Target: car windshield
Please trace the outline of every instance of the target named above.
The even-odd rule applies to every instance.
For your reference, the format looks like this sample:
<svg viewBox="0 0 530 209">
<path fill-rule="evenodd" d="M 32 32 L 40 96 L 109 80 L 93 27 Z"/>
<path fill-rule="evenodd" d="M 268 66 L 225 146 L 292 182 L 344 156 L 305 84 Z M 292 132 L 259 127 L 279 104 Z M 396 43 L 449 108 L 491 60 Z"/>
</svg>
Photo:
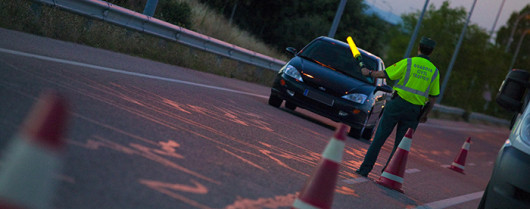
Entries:
<svg viewBox="0 0 530 209">
<path fill-rule="evenodd" d="M 355 59 L 353 57 L 351 50 L 348 48 L 334 43 L 321 40 L 317 40 L 308 45 L 297 55 L 301 57 L 317 63 L 323 66 L 342 73 L 349 76 L 353 77 L 359 80 L 367 82 L 373 84 L 373 80 L 362 75 L 360 69 L 359 62 Z M 377 69 L 377 61 L 367 56 L 363 56 L 362 60 L 365 65 L 368 69 L 375 70 Z"/>
</svg>

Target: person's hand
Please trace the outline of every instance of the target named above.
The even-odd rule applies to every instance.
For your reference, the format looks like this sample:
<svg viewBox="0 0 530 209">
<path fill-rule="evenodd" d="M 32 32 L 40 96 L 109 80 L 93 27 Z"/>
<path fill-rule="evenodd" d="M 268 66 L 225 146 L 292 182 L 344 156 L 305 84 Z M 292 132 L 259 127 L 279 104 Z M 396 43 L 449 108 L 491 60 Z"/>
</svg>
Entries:
<svg viewBox="0 0 530 209">
<path fill-rule="evenodd" d="M 368 76 L 370 72 L 370 70 L 366 68 L 361 68 L 361 72 L 363 76 Z"/>
</svg>

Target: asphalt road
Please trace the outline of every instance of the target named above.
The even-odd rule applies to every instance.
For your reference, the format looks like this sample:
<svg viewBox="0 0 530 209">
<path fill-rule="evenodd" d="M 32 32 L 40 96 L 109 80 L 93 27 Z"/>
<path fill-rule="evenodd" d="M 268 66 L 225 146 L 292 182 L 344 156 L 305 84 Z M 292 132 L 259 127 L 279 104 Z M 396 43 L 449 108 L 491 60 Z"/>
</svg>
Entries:
<svg viewBox="0 0 530 209">
<path fill-rule="evenodd" d="M 226 78 L 107 51 L 7 30 L 0 29 L 0 154 L 3 154 L 39 94 L 48 89 L 55 89 L 67 97 L 71 106 L 67 137 L 68 147 L 62 158 L 64 166 L 54 178 L 60 184 L 54 195 L 53 208 L 288 208 L 314 169 L 326 144 L 332 135 L 336 123 L 301 109 L 292 112 L 267 105 L 269 87 Z M 385 144 L 373 172 L 365 179 L 354 174 L 370 144 L 348 137 L 334 198 L 333 208 L 476 208 L 491 173 L 494 160 L 500 147 L 509 134 L 508 128 L 432 119 L 420 125 L 414 136 L 403 185 L 404 194 L 380 186 L 372 181 L 378 179 L 391 149 L 394 135 Z M 445 168 L 453 161 L 467 137 L 473 138 L 464 175 Z"/>
</svg>

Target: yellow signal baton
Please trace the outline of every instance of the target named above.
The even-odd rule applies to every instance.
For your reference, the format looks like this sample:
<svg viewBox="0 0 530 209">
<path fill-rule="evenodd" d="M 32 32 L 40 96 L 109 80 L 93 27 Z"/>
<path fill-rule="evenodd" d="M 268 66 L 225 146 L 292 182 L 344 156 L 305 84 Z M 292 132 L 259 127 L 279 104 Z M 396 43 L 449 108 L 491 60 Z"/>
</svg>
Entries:
<svg viewBox="0 0 530 209">
<path fill-rule="evenodd" d="M 355 58 L 356 58 L 361 55 L 354 42 L 352 38 L 350 37 L 352 36 L 348 36 L 347 39 L 347 41 L 349 45 L 351 50 L 354 57 Z"/>
<path fill-rule="evenodd" d="M 347 40 L 347 41 L 349 45 L 353 55 L 353 57 L 359 61 L 359 64 L 362 68 L 364 65 L 364 63 L 362 61 L 362 57 L 356 45 L 350 35 L 349 37 L 348 35 Z"/>
</svg>

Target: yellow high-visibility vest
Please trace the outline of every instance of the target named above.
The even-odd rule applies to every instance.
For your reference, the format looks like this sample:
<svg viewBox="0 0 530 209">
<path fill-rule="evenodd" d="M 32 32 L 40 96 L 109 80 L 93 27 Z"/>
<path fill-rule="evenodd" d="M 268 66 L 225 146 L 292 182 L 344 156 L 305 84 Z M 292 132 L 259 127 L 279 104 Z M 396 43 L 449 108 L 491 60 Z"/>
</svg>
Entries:
<svg viewBox="0 0 530 209">
<path fill-rule="evenodd" d="M 418 105 L 424 105 L 428 100 L 428 96 L 438 96 L 440 92 L 439 85 L 439 74 L 438 70 L 428 59 L 421 57 L 410 58 L 404 59 L 393 65 L 385 69 L 385 71 L 391 80 L 400 80 L 394 85 L 393 89 L 398 92 L 399 96 L 410 103 Z"/>
</svg>

